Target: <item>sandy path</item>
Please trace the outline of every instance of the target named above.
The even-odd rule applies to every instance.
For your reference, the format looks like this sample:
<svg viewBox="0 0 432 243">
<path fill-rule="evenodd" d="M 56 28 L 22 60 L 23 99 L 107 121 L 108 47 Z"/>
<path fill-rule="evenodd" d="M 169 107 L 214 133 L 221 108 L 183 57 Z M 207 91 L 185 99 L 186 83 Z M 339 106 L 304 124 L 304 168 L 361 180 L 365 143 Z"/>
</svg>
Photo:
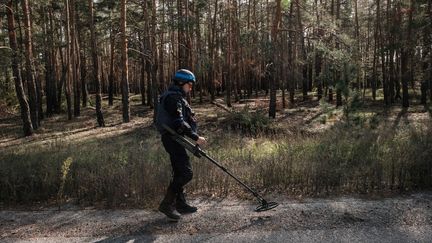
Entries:
<svg viewBox="0 0 432 243">
<path fill-rule="evenodd" d="M 136 209 L 118 210 L 81 209 L 74 207 L 59 211 L 55 208 L 32 211 L 4 210 L 0 212 L 0 241 L 11 241 L 68 242 L 72 241 L 85 242 L 105 241 L 109 242 L 146 241 L 200 242 L 204 241 L 215 242 L 287 242 L 311 241 L 364 242 L 432 242 L 432 193 L 420 193 L 402 197 L 377 200 L 367 200 L 352 198 L 318 199 L 310 199 L 299 202 L 285 198 L 276 199 L 282 204 L 277 208 L 270 211 L 258 213 L 254 212 L 252 202 L 244 201 L 224 200 L 218 202 L 214 200 L 194 199 L 193 203 L 199 206 L 199 211 L 192 215 L 184 216 L 179 223 L 170 223 L 157 211 Z"/>
</svg>

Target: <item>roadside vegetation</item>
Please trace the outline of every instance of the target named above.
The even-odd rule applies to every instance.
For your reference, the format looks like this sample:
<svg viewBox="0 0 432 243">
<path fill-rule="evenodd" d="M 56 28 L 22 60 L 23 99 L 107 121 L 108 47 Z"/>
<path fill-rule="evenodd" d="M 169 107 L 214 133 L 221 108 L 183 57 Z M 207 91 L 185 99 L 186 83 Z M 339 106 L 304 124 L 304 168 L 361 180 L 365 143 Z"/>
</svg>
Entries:
<svg viewBox="0 0 432 243">
<path fill-rule="evenodd" d="M 332 109 L 324 102 L 314 107 L 316 115 L 305 125 L 302 119 L 312 113 L 312 109 L 299 107 L 285 110 L 288 118 L 281 116 L 281 120 L 286 119 L 285 127 L 281 126 L 281 121 L 271 121 L 261 109 L 252 105 L 244 105 L 229 113 L 210 105 L 196 106 L 201 119 L 202 133 L 209 138 L 209 143 L 205 149 L 216 159 L 249 184 L 264 193 L 280 193 L 296 197 L 330 196 L 343 194 L 382 195 L 428 189 L 432 188 L 432 144 L 431 113 L 424 106 L 414 106 L 406 111 L 397 107 L 386 109 L 379 108 L 375 109 L 353 98 L 344 108 Z M 41 143 L 33 143 L 2 148 L 0 155 L 0 201 L 3 205 L 26 204 L 38 202 L 60 204 L 70 200 L 86 205 L 91 204 L 111 206 L 153 206 L 159 201 L 164 189 L 169 182 L 170 172 L 169 160 L 149 119 L 144 119 L 123 133 L 105 137 L 86 136 L 79 139 L 66 136 Z M 188 193 L 198 196 L 234 196 L 242 198 L 250 197 L 234 181 L 204 159 L 192 158 L 194 178 L 187 188 Z M 316 126 L 318 130 L 305 129 Z M 101 128 L 92 127 L 88 130 L 96 130 Z"/>
</svg>

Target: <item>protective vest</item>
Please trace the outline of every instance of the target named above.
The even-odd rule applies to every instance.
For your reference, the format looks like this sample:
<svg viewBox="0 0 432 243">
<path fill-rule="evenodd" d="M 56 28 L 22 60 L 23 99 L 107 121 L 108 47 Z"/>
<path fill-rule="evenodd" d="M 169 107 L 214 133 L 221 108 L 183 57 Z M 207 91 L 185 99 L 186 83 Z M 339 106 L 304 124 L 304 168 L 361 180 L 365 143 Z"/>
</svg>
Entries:
<svg viewBox="0 0 432 243">
<path fill-rule="evenodd" d="M 188 103 L 183 97 L 182 93 L 179 91 L 171 90 L 167 90 L 160 96 L 157 108 L 156 125 L 157 129 L 162 135 L 168 132 L 163 129 L 162 124 L 165 124 L 175 130 L 176 130 L 175 123 L 177 118 L 168 113 L 165 107 L 165 101 L 167 97 L 171 96 L 175 96 L 182 104 L 182 114 L 184 121 L 179 122 L 187 122 L 192 129 L 196 133 L 197 127 L 196 123 L 193 117 L 194 115 L 191 108 Z"/>
</svg>

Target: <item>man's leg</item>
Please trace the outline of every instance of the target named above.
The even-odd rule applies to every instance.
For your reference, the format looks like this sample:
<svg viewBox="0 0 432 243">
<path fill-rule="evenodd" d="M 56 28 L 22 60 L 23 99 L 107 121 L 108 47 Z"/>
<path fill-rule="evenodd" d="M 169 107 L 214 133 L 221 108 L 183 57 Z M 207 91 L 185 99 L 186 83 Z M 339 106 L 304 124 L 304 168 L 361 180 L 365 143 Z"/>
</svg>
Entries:
<svg viewBox="0 0 432 243">
<path fill-rule="evenodd" d="M 159 207 L 159 211 L 165 214 L 170 220 L 174 221 L 178 221 L 180 219 L 180 215 L 175 209 L 174 205 L 179 188 L 178 183 L 176 178 L 176 174 L 178 174 L 176 167 L 176 153 L 179 149 L 178 147 L 179 145 L 168 136 L 162 136 L 162 142 L 166 151 L 169 153 L 172 167 L 173 171 L 173 177 L 171 181 L 169 186 L 168 186 L 166 194 Z"/>
<path fill-rule="evenodd" d="M 173 205 L 175 201 L 176 197 L 176 195 L 171 185 L 170 185 L 167 190 L 166 194 L 159 207 L 159 211 L 163 213 L 172 221 L 177 221 L 179 220 L 181 216 L 180 216 L 179 212 L 177 212 Z"/>
<path fill-rule="evenodd" d="M 184 214 L 189 213 L 193 213 L 197 211 L 197 207 L 192 206 L 187 203 L 183 190 L 181 192 L 177 193 L 176 202 L 176 204 L 175 205 L 178 212 Z"/>
<path fill-rule="evenodd" d="M 186 201 L 184 193 L 184 186 L 193 178 L 193 174 L 192 167 L 190 163 L 190 159 L 184 147 L 183 147 L 176 142 L 172 140 L 165 142 L 170 151 L 170 157 L 174 175 L 171 185 L 173 189 L 176 194 L 176 203 L 175 205 L 178 212 L 183 213 L 192 213 L 197 211 L 197 208 L 189 205 Z"/>
<path fill-rule="evenodd" d="M 193 177 L 193 173 L 189 157 L 186 152 L 186 151 L 183 147 L 179 147 L 175 154 L 174 153 L 171 159 L 174 171 L 174 175 L 172 183 L 174 190 L 176 194 L 176 204 L 175 204 L 177 211 L 183 214 L 188 213 L 193 213 L 197 211 L 197 208 L 189 205 L 186 201 L 184 193 L 184 186 L 189 182 L 190 182 Z"/>
</svg>

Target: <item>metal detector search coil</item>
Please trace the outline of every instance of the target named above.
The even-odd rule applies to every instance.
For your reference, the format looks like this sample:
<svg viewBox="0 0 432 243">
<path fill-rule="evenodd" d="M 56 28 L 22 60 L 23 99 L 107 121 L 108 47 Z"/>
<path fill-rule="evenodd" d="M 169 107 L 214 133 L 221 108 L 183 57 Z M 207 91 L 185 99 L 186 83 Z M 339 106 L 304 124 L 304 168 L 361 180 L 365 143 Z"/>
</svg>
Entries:
<svg viewBox="0 0 432 243">
<path fill-rule="evenodd" d="M 162 127 L 171 134 L 172 138 L 186 149 L 199 158 L 204 157 L 211 161 L 214 164 L 226 173 L 233 178 L 253 195 L 258 201 L 260 205 L 256 207 L 255 211 L 260 212 L 270 210 L 278 206 L 279 204 L 275 202 L 268 202 L 260 195 L 255 191 L 240 180 L 224 167 L 211 157 L 196 144 L 195 145 L 187 139 L 177 133 L 171 128 L 165 124 L 163 124 Z"/>
</svg>

